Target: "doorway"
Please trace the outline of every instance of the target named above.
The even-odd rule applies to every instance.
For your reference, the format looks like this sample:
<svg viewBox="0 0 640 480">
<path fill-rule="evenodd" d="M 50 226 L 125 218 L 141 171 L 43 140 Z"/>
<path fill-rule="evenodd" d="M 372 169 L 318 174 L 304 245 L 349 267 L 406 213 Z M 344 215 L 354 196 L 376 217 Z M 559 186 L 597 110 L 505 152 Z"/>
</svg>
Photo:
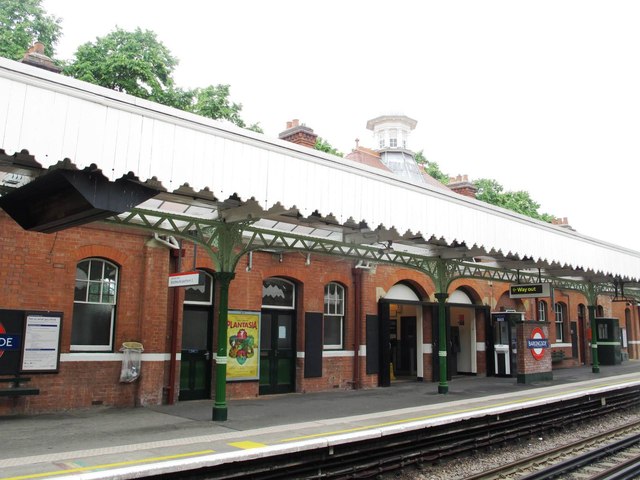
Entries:
<svg viewBox="0 0 640 480">
<path fill-rule="evenodd" d="M 294 392 L 295 387 L 295 353 L 294 342 L 295 336 L 294 331 L 295 319 L 293 311 L 263 309 L 261 314 L 260 357 L 260 372 L 259 395 Z"/>
<path fill-rule="evenodd" d="M 397 344 L 397 351 L 394 366 L 396 376 L 402 376 L 415 377 L 417 373 L 417 363 L 416 359 L 417 341 L 416 316 L 401 316 L 399 323 L 399 330 L 400 334 Z"/>
<path fill-rule="evenodd" d="M 398 283 L 393 286 L 379 302 L 379 347 L 380 357 L 378 382 L 380 386 L 389 386 L 392 380 L 422 380 L 424 369 L 423 318 L 422 314 L 423 304 L 414 290 L 406 284 Z"/>
<path fill-rule="evenodd" d="M 287 393 L 295 391 L 296 329 L 296 313 L 295 309 L 296 293 L 295 284 L 283 278 L 272 277 L 267 279 L 263 282 L 263 304 L 261 312 L 260 339 L 259 395 Z"/>
<path fill-rule="evenodd" d="M 195 400 L 211 398 L 212 342 L 213 307 L 213 280 L 211 276 L 205 273 L 205 285 L 186 287 L 183 311 L 181 356 L 180 369 L 180 383 L 179 400 Z"/>
</svg>

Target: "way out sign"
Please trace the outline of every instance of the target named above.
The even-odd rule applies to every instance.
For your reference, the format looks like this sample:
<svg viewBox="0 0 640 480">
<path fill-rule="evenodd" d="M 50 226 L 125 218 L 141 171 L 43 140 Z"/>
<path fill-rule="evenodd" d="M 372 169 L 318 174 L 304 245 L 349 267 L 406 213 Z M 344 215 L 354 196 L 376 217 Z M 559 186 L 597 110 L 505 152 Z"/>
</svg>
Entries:
<svg viewBox="0 0 640 480">
<path fill-rule="evenodd" d="M 548 283 L 537 283 L 535 284 L 515 284 L 510 286 L 510 298 L 527 298 L 550 297 L 551 293 L 550 284 Z"/>
<path fill-rule="evenodd" d="M 544 333 L 542 329 L 536 326 L 531 333 L 531 337 L 527 339 L 527 347 L 531 352 L 534 358 L 539 361 L 544 357 L 544 350 L 549 347 L 549 343 L 548 339 L 544 337 Z"/>
<path fill-rule="evenodd" d="M 168 284 L 169 287 L 182 287 L 191 286 L 204 285 L 205 281 L 204 273 L 196 271 L 189 271 L 191 272 L 174 273 L 169 275 Z"/>
</svg>

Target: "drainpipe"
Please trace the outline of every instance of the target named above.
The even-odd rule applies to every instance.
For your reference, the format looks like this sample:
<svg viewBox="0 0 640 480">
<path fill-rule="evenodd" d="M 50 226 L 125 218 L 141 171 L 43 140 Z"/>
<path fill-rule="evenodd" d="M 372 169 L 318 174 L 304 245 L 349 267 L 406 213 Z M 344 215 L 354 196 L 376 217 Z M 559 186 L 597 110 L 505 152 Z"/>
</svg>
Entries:
<svg viewBox="0 0 640 480">
<path fill-rule="evenodd" d="M 354 364 L 353 381 L 354 389 L 361 389 L 360 362 L 359 354 L 361 341 L 362 317 L 362 269 L 353 268 L 352 273 L 354 285 L 354 345 Z"/>
<path fill-rule="evenodd" d="M 178 344 L 177 340 L 178 330 L 179 311 L 180 305 L 178 289 L 173 288 L 173 303 L 171 325 L 170 363 L 169 364 L 169 383 L 167 400 L 168 404 L 173 405 L 176 401 L 175 394 L 176 388 L 175 388 L 177 364 L 177 354 Z M 182 241 L 178 241 L 176 249 L 171 249 L 171 256 L 174 257 L 175 273 L 179 273 L 181 270 L 182 246 Z"/>
</svg>

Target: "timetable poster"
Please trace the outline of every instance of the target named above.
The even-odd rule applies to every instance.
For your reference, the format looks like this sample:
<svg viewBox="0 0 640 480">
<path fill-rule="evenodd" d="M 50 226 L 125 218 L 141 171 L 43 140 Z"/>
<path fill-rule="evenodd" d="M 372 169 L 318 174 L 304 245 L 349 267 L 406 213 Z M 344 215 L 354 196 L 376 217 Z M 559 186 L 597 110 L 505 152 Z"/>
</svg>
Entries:
<svg viewBox="0 0 640 480">
<path fill-rule="evenodd" d="M 60 345 L 60 336 L 62 320 L 62 313 L 31 313 L 26 316 L 24 331 L 24 345 L 22 361 L 22 371 L 27 372 L 56 372 L 58 368 Z"/>
</svg>

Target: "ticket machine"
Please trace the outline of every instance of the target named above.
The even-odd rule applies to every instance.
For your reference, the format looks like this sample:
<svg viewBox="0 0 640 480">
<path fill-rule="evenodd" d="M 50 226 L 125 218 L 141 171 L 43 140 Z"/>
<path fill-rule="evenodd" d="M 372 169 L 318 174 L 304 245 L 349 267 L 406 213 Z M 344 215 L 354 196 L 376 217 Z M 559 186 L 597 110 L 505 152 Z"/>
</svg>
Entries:
<svg viewBox="0 0 640 480">
<path fill-rule="evenodd" d="M 497 376 L 515 376 L 517 373 L 517 346 L 516 327 L 518 322 L 524 321 L 524 313 L 518 312 L 496 312 L 491 314 L 491 331 L 493 338 L 493 360 L 494 369 L 493 374 Z"/>
</svg>

